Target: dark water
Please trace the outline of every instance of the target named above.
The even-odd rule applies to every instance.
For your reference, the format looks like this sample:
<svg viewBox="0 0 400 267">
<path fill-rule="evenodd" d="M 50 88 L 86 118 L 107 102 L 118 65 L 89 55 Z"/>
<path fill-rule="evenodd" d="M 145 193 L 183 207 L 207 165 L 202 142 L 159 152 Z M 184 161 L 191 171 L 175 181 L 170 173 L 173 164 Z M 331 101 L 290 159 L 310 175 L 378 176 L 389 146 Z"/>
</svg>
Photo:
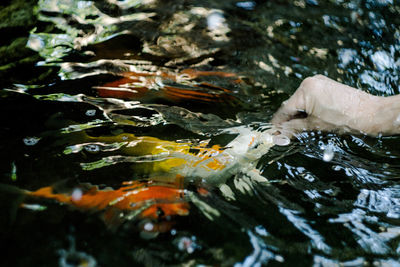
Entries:
<svg viewBox="0 0 400 267">
<path fill-rule="evenodd" d="M 165 185 L 165 179 L 177 179 L 166 168 L 156 169 L 166 158 L 157 159 L 145 147 L 184 144 L 198 144 L 208 140 L 208 147 L 227 144 L 236 136 L 226 130 L 242 126 L 263 130 L 283 100 L 288 98 L 306 76 L 322 74 L 377 95 L 399 94 L 400 48 L 400 2 L 395 0 L 323 0 L 219 1 L 142 1 L 138 0 L 112 1 L 41 0 L 37 1 L 10 1 L 0 4 L 1 57 L 0 61 L 1 155 L 1 266 L 73 266 L 86 263 L 90 266 L 161 266 L 165 265 L 242 266 L 276 265 L 291 266 L 399 266 L 400 240 L 400 140 L 397 136 L 374 138 L 363 136 L 342 136 L 314 132 L 302 134 L 287 147 L 272 147 L 260 160 L 257 167 L 269 183 L 254 181 L 241 172 L 234 173 L 226 181 L 212 182 L 196 177 L 183 177 L 183 203 L 188 205 L 188 214 L 159 215 L 156 219 L 130 213 L 119 213 L 118 224 L 102 220 L 103 210 L 78 208 L 49 199 L 30 199 L 17 189 L 36 190 L 49 185 L 70 192 L 87 184 L 118 189 L 123 182 L 132 181 Z M 130 84 L 127 90 L 112 91 L 124 76 Z M 206 75 L 188 76 L 186 69 L 209 71 Z M 234 198 L 227 196 L 218 187 L 231 189 Z M 144 145 L 142 151 L 133 144 L 139 137 Z M 333 151 L 333 160 L 323 161 L 328 156 L 326 151 Z M 22 203 L 35 205 L 28 208 L 18 208 Z M 122 141 L 130 140 L 132 148 Z"/>
</svg>

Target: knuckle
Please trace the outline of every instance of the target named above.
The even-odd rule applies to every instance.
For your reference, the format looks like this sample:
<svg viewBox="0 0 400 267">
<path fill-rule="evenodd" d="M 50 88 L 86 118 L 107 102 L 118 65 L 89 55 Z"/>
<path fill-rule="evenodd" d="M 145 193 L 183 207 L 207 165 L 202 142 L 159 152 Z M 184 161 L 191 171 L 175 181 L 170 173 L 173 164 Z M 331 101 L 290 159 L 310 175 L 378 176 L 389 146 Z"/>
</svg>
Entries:
<svg viewBox="0 0 400 267">
<path fill-rule="evenodd" d="M 323 81 L 321 78 L 325 76 L 319 75 L 314 75 L 316 76 L 311 76 L 304 79 L 300 85 L 300 87 L 302 90 L 309 91 L 314 91 L 319 89 L 323 87 Z"/>
</svg>

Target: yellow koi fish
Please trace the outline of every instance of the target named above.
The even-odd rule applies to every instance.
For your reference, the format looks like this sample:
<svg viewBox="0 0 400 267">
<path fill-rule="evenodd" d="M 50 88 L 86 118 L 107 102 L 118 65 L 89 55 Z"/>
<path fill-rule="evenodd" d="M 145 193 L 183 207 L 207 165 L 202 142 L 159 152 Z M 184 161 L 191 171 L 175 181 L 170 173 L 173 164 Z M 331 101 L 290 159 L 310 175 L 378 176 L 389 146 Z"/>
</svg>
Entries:
<svg viewBox="0 0 400 267">
<path fill-rule="evenodd" d="M 197 145 L 186 142 L 181 143 L 163 140 L 153 137 L 143 136 L 139 137 L 132 134 L 125 133 L 114 136 L 106 136 L 94 137 L 85 135 L 84 139 L 85 143 L 69 147 L 68 149 L 77 152 L 89 145 L 107 146 L 113 144 L 117 149 L 119 155 L 112 155 L 95 162 L 87 163 L 82 164 L 83 168 L 88 170 L 124 162 L 129 162 L 135 165 L 134 168 L 136 172 L 155 177 L 160 176 L 176 178 L 176 176 L 194 179 L 200 179 L 212 184 L 220 184 L 225 182 L 225 180 L 236 173 L 241 172 L 245 173 L 252 169 L 251 175 L 256 175 L 254 171 L 259 158 L 267 152 L 274 144 L 273 137 L 268 131 L 264 132 L 258 132 L 243 126 L 226 129 L 225 132 L 239 135 L 225 147 L 216 146 L 207 147 L 209 141 L 204 141 Z M 266 181 L 266 179 L 260 176 L 254 179 Z"/>
</svg>

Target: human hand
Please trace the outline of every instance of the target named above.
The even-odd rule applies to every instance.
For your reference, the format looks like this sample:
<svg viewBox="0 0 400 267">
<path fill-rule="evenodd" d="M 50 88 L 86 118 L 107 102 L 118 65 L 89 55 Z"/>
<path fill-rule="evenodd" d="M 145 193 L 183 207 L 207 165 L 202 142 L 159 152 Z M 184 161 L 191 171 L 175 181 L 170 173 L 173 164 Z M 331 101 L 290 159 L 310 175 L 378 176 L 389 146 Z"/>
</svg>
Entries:
<svg viewBox="0 0 400 267">
<path fill-rule="evenodd" d="M 293 95 L 286 101 L 282 105 L 274 115 L 271 122 L 281 134 L 290 138 L 302 131 L 320 130 L 340 133 L 367 134 L 375 136 L 381 133 L 386 134 L 392 134 L 399 130 L 394 128 L 392 114 L 395 108 L 394 101 L 389 102 L 391 97 L 381 97 L 375 96 L 354 88 L 340 83 L 321 75 L 317 75 L 305 79 Z"/>
</svg>

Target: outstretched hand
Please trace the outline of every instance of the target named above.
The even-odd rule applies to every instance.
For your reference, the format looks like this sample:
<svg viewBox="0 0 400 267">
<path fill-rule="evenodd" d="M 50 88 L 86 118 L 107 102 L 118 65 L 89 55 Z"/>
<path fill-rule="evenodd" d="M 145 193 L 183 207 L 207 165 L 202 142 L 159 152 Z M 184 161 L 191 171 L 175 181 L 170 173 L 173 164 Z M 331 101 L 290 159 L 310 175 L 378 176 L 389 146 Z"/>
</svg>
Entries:
<svg viewBox="0 0 400 267">
<path fill-rule="evenodd" d="M 383 97 L 375 96 L 349 86 L 340 83 L 321 75 L 317 75 L 305 79 L 293 95 L 286 101 L 282 105 L 274 115 L 271 122 L 277 129 L 282 134 L 290 138 L 300 132 L 305 131 L 317 130 L 341 133 L 347 133 L 358 134 L 362 133 L 374 136 L 381 134 L 395 134 L 400 132 L 399 129 L 400 122 L 396 126 L 396 120 L 400 112 L 400 102 L 396 97 Z"/>
</svg>

